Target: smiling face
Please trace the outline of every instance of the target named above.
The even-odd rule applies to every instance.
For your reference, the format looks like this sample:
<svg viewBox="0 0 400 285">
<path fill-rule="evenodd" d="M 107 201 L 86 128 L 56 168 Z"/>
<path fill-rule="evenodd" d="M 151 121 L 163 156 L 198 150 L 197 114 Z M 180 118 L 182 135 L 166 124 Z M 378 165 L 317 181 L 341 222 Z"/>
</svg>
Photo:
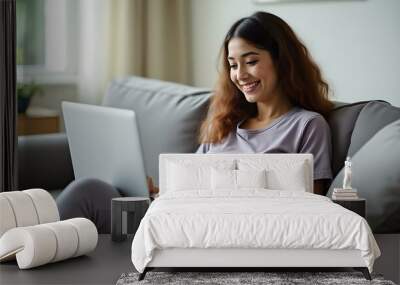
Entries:
<svg viewBox="0 0 400 285">
<path fill-rule="evenodd" d="M 228 48 L 228 59 L 230 67 L 230 79 L 245 96 L 246 100 L 252 103 L 269 101 L 272 97 L 277 95 L 277 76 L 274 64 L 270 53 L 266 50 L 258 48 L 243 39 L 235 37 L 229 41 Z"/>
</svg>

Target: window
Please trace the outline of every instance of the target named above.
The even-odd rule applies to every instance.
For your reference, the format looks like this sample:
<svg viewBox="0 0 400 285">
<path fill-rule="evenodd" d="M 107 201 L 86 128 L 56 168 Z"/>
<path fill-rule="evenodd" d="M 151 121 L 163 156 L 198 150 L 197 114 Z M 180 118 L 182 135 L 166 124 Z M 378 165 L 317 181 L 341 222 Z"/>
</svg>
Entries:
<svg viewBox="0 0 400 285">
<path fill-rule="evenodd" d="M 44 0 L 17 0 L 16 4 L 17 18 L 17 30 L 16 55 L 17 65 L 44 65 L 44 31 L 45 27 L 44 16 Z"/>
<path fill-rule="evenodd" d="M 39 83 L 49 84 L 54 83 L 75 83 L 76 79 L 79 36 L 78 32 L 79 6 L 78 0 L 16 0 L 17 27 L 17 48 L 16 52 L 17 62 L 17 78 L 19 82 L 28 82 L 33 80 Z"/>
</svg>

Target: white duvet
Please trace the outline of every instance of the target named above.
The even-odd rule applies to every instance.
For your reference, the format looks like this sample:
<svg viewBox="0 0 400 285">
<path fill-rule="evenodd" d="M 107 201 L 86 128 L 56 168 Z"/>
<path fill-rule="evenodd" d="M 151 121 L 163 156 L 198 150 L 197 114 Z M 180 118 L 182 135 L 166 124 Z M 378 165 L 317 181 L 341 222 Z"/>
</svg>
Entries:
<svg viewBox="0 0 400 285">
<path fill-rule="evenodd" d="M 305 192 L 291 191 L 274 191 L 251 189 L 226 193 L 219 196 L 204 194 L 200 196 L 197 191 L 188 191 L 167 193 L 156 199 L 151 205 L 141 222 L 132 244 L 132 261 L 136 269 L 141 273 L 152 258 L 155 249 L 176 248 L 248 248 L 331 249 L 359 249 L 367 267 L 371 273 L 374 261 L 380 255 L 380 251 L 365 219 L 354 213 L 332 202 L 329 198 Z"/>
</svg>

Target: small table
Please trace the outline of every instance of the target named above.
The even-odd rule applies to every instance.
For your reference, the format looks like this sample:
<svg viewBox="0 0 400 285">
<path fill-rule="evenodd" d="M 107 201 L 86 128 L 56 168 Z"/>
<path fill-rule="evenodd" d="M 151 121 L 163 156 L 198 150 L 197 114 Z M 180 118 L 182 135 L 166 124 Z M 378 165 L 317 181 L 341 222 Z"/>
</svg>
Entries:
<svg viewBox="0 0 400 285">
<path fill-rule="evenodd" d="M 366 217 L 366 199 L 362 198 L 357 198 L 359 199 L 349 200 L 340 200 L 332 199 L 333 202 L 338 204 L 345 208 L 350 210 L 356 213 L 364 218 Z"/>
<path fill-rule="evenodd" d="M 142 197 L 122 197 L 120 198 L 113 198 L 111 202 L 111 221 L 111 237 L 113 241 L 124 241 L 128 234 L 134 234 L 139 226 L 140 222 L 148 208 L 150 203 L 150 198 Z M 123 216 L 123 212 L 126 212 L 126 231 L 124 234 Z"/>
</svg>

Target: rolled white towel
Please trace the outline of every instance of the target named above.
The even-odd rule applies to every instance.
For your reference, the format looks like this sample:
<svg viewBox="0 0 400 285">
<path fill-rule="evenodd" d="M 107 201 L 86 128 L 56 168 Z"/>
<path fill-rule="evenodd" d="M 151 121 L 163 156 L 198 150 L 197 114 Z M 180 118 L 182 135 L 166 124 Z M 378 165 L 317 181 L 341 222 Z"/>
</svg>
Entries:
<svg viewBox="0 0 400 285">
<path fill-rule="evenodd" d="M 14 228 L 6 232 L 0 239 L 0 261 L 10 260 L 16 257 L 18 265 L 20 269 L 26 269 L 36 267 L 44 264 L 82 255 L 94 250 L 97 244 L 98 238 L 97 230 L 95 226 L 90 220 L 83 218 L 76 218 L 68 220 L 32 226 Z"/>
</svg>

